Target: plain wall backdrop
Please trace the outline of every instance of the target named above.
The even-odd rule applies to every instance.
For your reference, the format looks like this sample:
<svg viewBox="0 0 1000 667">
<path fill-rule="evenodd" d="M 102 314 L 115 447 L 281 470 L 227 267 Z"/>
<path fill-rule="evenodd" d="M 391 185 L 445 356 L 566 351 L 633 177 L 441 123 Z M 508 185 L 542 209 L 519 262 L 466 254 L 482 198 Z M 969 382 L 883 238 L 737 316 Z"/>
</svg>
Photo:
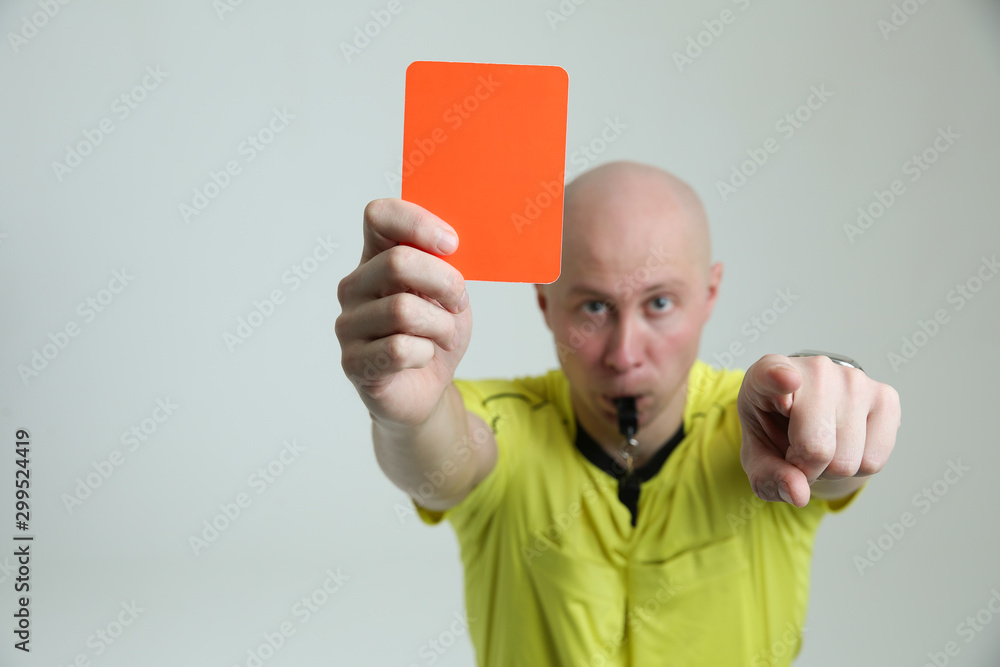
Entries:
<svg viewBox="0 0 1000 667">
<path fill-rule="evenodd" d="M 726 264 L 719 302 L 701 343 L 703 360 L 745 368 L 765 353 L 814 348 L 845 352 L 901 394 L 903 418 L 895 453 L 849 512 L 826 518 L 816 541 L 809 615 L 799 665 L 922 665 L 954 643 L 948 665 L 988 667 L 1000 659 L 1000 569 L 997 397 L 1000 310 L 998 177 L 1000 173 L 1000 5 L 985 0 L 620 2 L 568 0 L 535 2 L 190 0 L 166 3 L 7 0 L 0 7 L 0 583 L 0 665 L 253 665 L 257 655 L 267 665 L 472 665 L 473 649 L 457 618 L 464 614 L 462 571 L 451 526 L 425 527 L 375 464 L 366 410 L 342 371 L 334 328 L 337 284 L 360 260 L 362 209 L 370 199 L 399 195 L 405 68 L 414 59 L 560 65 L 570 74 L 567 175 L 611 159 L 636 159 L 675 171 L 703 196 L 712 226 L 715 257 Z M 475 333 L 458 375 L 471 378 L 538 374 L 558 364 L 529 285 L 470 283 Z M 30 430 L 31 654 L 15 651 L 15 432 Z M 776 318 L 769 311 L 779 290 L 794 295 L 794 304 Z M 276 289 L 283 300 L 264 316 L 250 315 Z M 624 127 L 610 144 L 598 140 L 608 121 Z M 234 344 L 241 317 L 258 323 Z"/>
</svg>

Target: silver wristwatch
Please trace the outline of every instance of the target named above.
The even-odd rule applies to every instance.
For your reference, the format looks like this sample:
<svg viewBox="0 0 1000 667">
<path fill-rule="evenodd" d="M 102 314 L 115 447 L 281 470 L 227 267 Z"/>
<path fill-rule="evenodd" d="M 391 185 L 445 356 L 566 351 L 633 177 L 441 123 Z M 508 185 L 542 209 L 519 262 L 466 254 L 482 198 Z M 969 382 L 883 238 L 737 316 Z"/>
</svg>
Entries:
<svg viewBox="0 0 1000 667">
<path fill-rule="evenodd" d="M 801 350 L 788 356 L 793 357 L 826 356 L 834 363 L 864 371 L 858 362 L 848 357 L 839 354 L 815 350 L 807 350 Z"/>
</svg>

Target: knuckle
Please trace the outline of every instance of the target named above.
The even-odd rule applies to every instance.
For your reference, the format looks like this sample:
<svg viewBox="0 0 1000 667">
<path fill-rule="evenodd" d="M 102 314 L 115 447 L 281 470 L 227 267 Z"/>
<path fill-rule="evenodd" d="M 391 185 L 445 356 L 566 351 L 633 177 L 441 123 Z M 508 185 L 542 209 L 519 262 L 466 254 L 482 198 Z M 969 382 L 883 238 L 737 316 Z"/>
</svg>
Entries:
<svg viewBox="0 0 1000 667">
<path fill-rule="evenodd" d="M 835 367 L 834 361 L 823 355 L 814 355 L 802 359 L 803 363 L 813 372 L 820 375 L 833 371 Z"/>
<path fill-rule="evenodd" d="M 357 349 L 347 347 L 349 346 L 343 346 L 341 352 L 341 366 L 351 383 L 357 385 L 360 380 L 358 373 L 359 362 Z"/>
<path fill-rule="evenodd" d="M 389 249 L 384 252 L 386 270 L 391 277 L 397 280 L 401 280 L 406 274 L 408 268 L 412 262 L 412 249 L 407 246 L 402 245 L 398 245 Z"/>
<path fill-rule="evenodd" d="M 342 312 L 335 320 L 334 326 L 335 334 L 341 343 L 343 349 L 343 344 L 348 323 L 346 315 Z"/>
<path fill-rule="evenodd" d="M 825 469 L 822 476 L 825 478 L 833 477 L 840 478 L 847 478 L 855 476 L 859 470 L 860 461 L 854 461 L 844 458 L 835 458 Z"/>
<path fill-rule="evenodd" d="M 901 413 L 901 404 L 899 395 L 897 390 L 891 386 L 886 384 L 880 384 L 878 391 L 878 401 L 899 416 Z"/>
<path fill-rule="evenodd" d="M 347 346 L 343 345 L 341 347 L 341 366 L 345 373 L 350 374 L 352 369 L 351 368 L 351 364 L 352 358 L 348 351 Z"/>
<path fill-rule="evenodd" d="M 414 308 L 410 301 L 408 293 L 398 293 L 389 298 L 389 314 L 393 324 L 399 327 L 403 327 L 409 323 L 414 313 Z"/>
<path fill-rule="evenodd" d="M 863 458 L 858 468 L 854 474 L 865 476 L 873 475 L 881 471 L 884 466 L 884 462 L 874 455 L 866 455 Z"/>
<path fill-rule="evenodd" d="M 394 335 L 386 339 L 385 350 L 385 354 L 392 365 L 398 367 L 406 358 L 410 347 L 406 337 L 401 335 Z"/>
<path fill-rule="evenodd" d="M 343 308 L 348 298 L 349 293 L 353 284 L 352 275 L 351 273 L 350 275 L 346 276 L 338 283 L 337 294 L 338 301 L 342 308 Z"/>
<path fill-rule="evenodd" d="M 839 366 L 847 374 L 845 375 L 848 392 L 855 393 L 861 396 L 867 384 L 869 386 L 872 381 L 866 373 L 860 369 L 844 366 Z"/>
<path fill-rule="evenodd" d="M 795 453 L 796 457 L 804 461 L 811 462 L 830 458 L 830 445 L 827 439 L 818 434 L 799 439 L 795 444 Z"/>
<path fill-rule="evenodd" d="M 452 268 L 451 275 L 449 280 L 451 293 L 453 297 L 456 301 L 459 300 L 466 289 L 465 280 L 463 274 L 456 269 Z"/>
</svg>

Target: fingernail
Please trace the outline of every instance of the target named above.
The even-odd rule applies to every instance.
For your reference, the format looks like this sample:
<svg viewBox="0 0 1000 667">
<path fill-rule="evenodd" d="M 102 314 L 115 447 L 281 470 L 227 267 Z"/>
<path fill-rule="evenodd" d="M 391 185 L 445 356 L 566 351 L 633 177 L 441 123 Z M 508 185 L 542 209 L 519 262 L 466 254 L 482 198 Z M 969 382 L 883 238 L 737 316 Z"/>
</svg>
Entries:
<svg viewBox="0 0 1000 667">
<path fill-rule="evenodd" d="M 781 497 L 783 501 L 789 504 L 794 504 L 791 498 L 791 496 L 786 484 L 782 482 L 779 482 L 778 487 L 779 496 Z"/>
<path fill-rule="evenodd" d="M 438 234 L 435 244 L 439 251 L 445 254 L 451 254 L 457 249 L 459 241 L 457 235 L 445 230 L 441 230 Z"/>
<path fill-rule="evenodd" d="M 466 289 L 458 304 L 459 311 L 464 310 L 467 305 L 468 305 L 469 301 L 469 296 Z"/>
<path fill-rule="evenodd" d="M 458 347 L 459 341 L 459 333 L 457 329 L 456 330 L 453 339 L 451 347 L 451 349 L 454 349 Z"/>
</svg>

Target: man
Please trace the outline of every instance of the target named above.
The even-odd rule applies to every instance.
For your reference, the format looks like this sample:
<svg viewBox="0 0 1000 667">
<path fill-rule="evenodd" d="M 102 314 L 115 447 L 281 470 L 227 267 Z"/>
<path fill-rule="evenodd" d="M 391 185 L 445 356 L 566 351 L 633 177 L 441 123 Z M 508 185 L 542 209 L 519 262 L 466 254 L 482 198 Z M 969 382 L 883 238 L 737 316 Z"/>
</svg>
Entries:
<svg viewBox="0 0 1000 667">
<path fill-rule="evenodd" d="M 410 495 L 423 521 L 433 524 L 447 517 L 458 535 L 465 570 L 467 615 L 479 666 L 785 665 L 800 649 L 814 533 L 824 513 L 841 510 L 890 456 L 901 416 L 896 391 L 824 356 L 790 357 L 768 354 L 744 372 L 716 370 L 697 360 L 700 332 L 714 309 L 723 265 L 711 262 L 708 226 L 701 201 L 684 182 L 654 167 L 619 161 L 584 173 L 566 188 L 562 272 L 555 284 L 536 286 L 538 302 L 559 351 L 561 370 L 519 380 L 470 382 L 452 379 L 471 337 L 472 315 L 461 274 L 438 256 L 454 252 L 458 241 L 448 224 L 418 206 L 397 200 L 374 200 L 365 210 L 362 262 L 339 286 L 342 313 L 336 323 L 344 368 L 371 414 L 376 458 L 390 480 Z M 634 397 L 638 428 L 635 447 L 625 446 L 616 408 L 621 397 Z"/>
</svg>

